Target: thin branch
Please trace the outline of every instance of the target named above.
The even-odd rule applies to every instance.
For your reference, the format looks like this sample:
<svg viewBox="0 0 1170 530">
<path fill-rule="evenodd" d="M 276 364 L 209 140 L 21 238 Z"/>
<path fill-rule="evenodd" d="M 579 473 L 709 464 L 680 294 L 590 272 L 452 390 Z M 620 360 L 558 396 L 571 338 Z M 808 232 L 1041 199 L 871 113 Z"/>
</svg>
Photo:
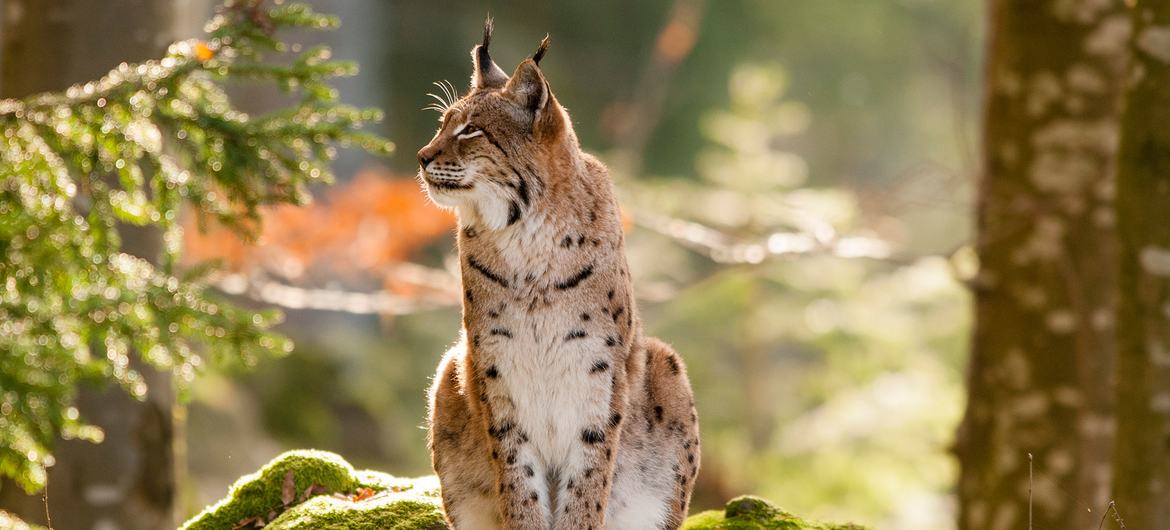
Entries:
<svg viewBox="0 0 1170 530">
<path fill-rule="evenodd" d="M 644 66 L 634 90 L 633 98 L 617 133 L 614 144 L 622 147 L 613 163 L 626 175 L 637 175 L 641 173 L 645 148 L 661 118 L 662 110 L 678 67 L 693 50 L 706 7 L 706 0 L 675 0 L 662 27 L 656 37 L 654 52 Z"/>
<path fill-rule="evenodd" d="M 774 232 L 765 236 L 748 240 L 731 236 L 700 223 L 657 214 L 643 213 L 634 215 L 635 224 L 675 240 L 684 246 L 704 252 L 715 262 L 727 264 L 759 264 L 769 259 L 813 255 L 830 255 L 844 258 L 886 260 L 903 260 L 894 255 L 891 244 L 879 238 L 863 236 L 841 236 L 831 231 L 805 232 Z"/>
<path fill-rule="evenodd" d="M 403 296 L 383 291 L 371 292 L 358 292 L 332 289 L 300 287 L 270 280 L 262 275 L 247 276 L 233 273 L 215 277 L 212 282 L 215 287 L 228 294 L 245 296 L 257 301 L 290 309 L 329 311 L 359 314 L 405 315 L 456 305 L 459 301 L 444 295 L 425 297 L 415 297 Z"/>
<path fill-rule="evenodd" d="M 272 278 L 285 276 L 277 263 L 259 263 L 248 273 L 230 273 L 213 276 L 212 284 L 225 293 L 244 296 L 260 302 L 295 310 L 315 310 L 365 314 L 404 315 L 459 305 L 461 298 L 460 280 L 454 266 L 447 269 L 435 268 L 409 262 L 400 262 L 377 269 L 384 282 L 417 286 L 424 292 L 418 295 L 401 295 L 383 291 L 365 292 L 298 286 Z M 922 258 L 936 256 L 950 259 L 957 251 L 935 255 L 896 255 L 890 242 L 875 237 L 838 234 L 826 225 L 807 231 L 779 231 L 755 238 L 739 238 L 700 223 L 654 213 L 636 213 L 633 220 L 637 225 L 667 237 L 681 245 L 705 254 L 717 263 L 731 265 L 739 264 L 754 265 L 770 260 L 824 255 L 847 259 L 867 259 L 898 263 L 911 263 Z M 670 298 L 677 290 L 677 286 L 659 282 L 640 286 L 639 298 L 661 301 Z"/>
<path fill-rule="evenodd" d="M 42 498 L 45 511 L 46 523 L 47 530 L 53 530 L 49 506 L 49 479 L 46 473 L 44 488 L 42 491 Z"/>
<path fill-rule="evenodd" d="M 1111 511 L 1114 515 L 1114 519 L 1118 524 L 1120 530 L 1125 530 L 1126 528 L 1125 524 L 1116 506 L 1116 502 L 1112 500 L 1109 503 L 1107 508 L 1103 514 L 1098 526 L 1098 530 L 1102 529 L 1105 521 Z"/>
</svg>

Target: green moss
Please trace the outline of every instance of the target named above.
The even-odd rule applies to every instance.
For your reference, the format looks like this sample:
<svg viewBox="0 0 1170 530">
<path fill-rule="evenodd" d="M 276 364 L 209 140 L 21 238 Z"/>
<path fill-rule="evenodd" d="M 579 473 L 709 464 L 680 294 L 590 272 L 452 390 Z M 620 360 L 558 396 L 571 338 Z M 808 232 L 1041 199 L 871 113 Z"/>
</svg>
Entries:
<svg viewBox="0 0 1170 530">
<path fill-rule="evenodd" d="M 723 511 L 712 510 L 698 514 L 687 519 L 682 528 L 684 530 L 865 530 L 860 526 L 848 524 L 840 525 L 808 522 L 772 505 L 763 499 L 749 496 L 742 496 L 728 502 Z"/>
<path fill-rule="evenodd" d="M 292 451 L 279 456 L 256 473 L 242 477 L 230 488 L 228 497 L 208 508 L 183 526 L 183 530 L 215 530 L 232 528 L 242 521 L 255 517 L 265 518 L 267 530 L 367 530 L 438 530 L 447 528 L 442 516 L 438 482 L 436 478 L 404 479 L 370 470 L 356 471 L 338 455 L 321 451 Z M 293 474 L 296 498 L 287 508 L 281 500 L 285 477 L 290 470 Z M 377 493 L 360 500 L 352 500 L 352 494 L 366 487 Z M 305 492 L 315 485 L 313 497 L 301 499 Z"/>
<path fill-rule="evenodd" d="M 321 451 L 291 451 L 278 457 L 256 473 L 241 478 L 230 489 L 228 497 L 208 508 L 183 526 L 182 530 L 212 530 L 229 529 L 252 517 L 263 517 L 268 530 L 442 530 L 447 529 L 442 516 L 438 480 L 434 477 L 404 479 L 374 471 L 356 471 L 338 455 Z M 731 500 L 722 511 L 709 511 L 690 517 L 683 526 L 683 530 L 865 530 L 857 525 L 833 525 L 805 521 L 756 497 L 745 496 Z M 286 475 L 292 470 L 297 498 L 286 508 L 281 499 Z M 354 493 L 366 487 L 377 493 L 354 497 Z M 302 499 L 303 493 L 315 484 L 314 497 Z"/>
<path fill-rule="evenodd" d="M 358 487 L 370 488 L 379 491 L 391 490 L 398 492 L 411 492 L 412 494 L 425 496 L 436 500 L 440 498 L 439 484 L 437 477 L 431 476 L 408 479 L 401 478 L 373 470 L 362 470 L 354 472 L 354 476 Z"/>
<path fill-rule="evenodd" d="M 289 470 L 293 471 L 296 500 L 311 486 L 316 485 L 324 488 L 323 493 L 351 492 L 360 487 L 358 475 L 352 467 L 338 455 L 322 451 L 302 450 L 284 453 L 255 473 L 240 478 L 230 489 L 228 497 L 209 507 L 182 526 L 183 530 L 216 530 L 233 527 L 240 521 L 255 516 L 264 516 L 275 510 L 279 512 L 283 508 L 282 493 L 284 478 Z"/>
<path fill-rule="evenodd" d="M 287 511 L 266 527 L 271 530 L 329 530 L 333 529 L 362 530 L 446 530 L 448 524 L 443 521 L 438 499 L 432 495 L 413 493 L 409 490 L 402 494 L 389 491 L 364 501 L 355 502 L 336 497 L 318 496 Z"/>
</svg>

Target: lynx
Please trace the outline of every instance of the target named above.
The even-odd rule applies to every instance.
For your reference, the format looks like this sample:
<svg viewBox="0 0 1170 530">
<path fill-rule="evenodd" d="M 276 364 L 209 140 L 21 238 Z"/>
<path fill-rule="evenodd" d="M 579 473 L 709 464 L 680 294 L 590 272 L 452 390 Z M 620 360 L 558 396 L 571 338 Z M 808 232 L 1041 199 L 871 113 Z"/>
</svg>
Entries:
<svg viewBox="0 0 1170 530">
<path fill-rule="evenodd" d="M 429 444 L 448 522 L 456 530 L 602 530 L 676 529 L 685 517 L 699 464 L 698 422 L 692 393 L 682 359 L 663 341 L 643 336 L 624 250 L 624 234 L 608 171 L 595 157 L 582 152 L 567 113 L 552 92 L 539 64 L 549 45 L 548 38 L 508 76 L 488 55 L 492 26 L 488 18 L 481 43 L 472 49 L 473 71 L 470 93 L 444 107 L 440 127 L 432 140 L 418 152 L 419 177 L 433 203 L 456 211 L 459 221 L 457 238 L 464 291 L 461 340 L 443 357 L 430 392 Z"/>
</svg>

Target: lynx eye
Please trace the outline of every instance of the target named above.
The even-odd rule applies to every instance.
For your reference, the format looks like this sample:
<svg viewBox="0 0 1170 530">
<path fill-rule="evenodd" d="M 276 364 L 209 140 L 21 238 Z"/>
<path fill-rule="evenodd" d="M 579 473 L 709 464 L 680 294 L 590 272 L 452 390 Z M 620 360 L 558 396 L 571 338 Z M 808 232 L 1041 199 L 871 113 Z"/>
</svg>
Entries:
<svg viewBox="0 0 1170 530">
<path fill-rule="evenodd" d="M 464 126 L 459 130 L 457 134 L 459 139 L 466 139 L 481 135 L 483 134 L 483 130 L 478 127 L 469 123 Z"/>
</svg>

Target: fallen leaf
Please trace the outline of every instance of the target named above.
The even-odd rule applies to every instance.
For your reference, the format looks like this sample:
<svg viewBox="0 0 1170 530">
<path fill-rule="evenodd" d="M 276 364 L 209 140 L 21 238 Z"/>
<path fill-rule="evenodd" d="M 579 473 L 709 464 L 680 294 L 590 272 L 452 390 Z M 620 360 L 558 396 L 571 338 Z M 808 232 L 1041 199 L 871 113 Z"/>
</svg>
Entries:
<svg viewBox="0 0 1170 530">
<path fill-rule="evenodd" d="M 358 489 L 352 496 L 351 494 L 350 500 L 356 502 L 366 500 L 372 497 L 376 494 L 375 490 L 367 487 L 363 487 Z"/>
<path fill-rule="evenodd" d="M 258 516 L 253 516 L 242 519 L 235 524 L 232 528 L 232 530 L 237 530 L 254 524 L 259 518 Z"/>
<path fill-rule="evenodd" d="M 285 507 L 289 506 L 295 499 L 296 495 L 295 488 L 294 471 L 290 469 L 287 472 L 284 477 L 282 488 L 281 497 L 282 502 Z"/>
<path fill-rule="evenodd" d="M 307 488 L 304 494 L 304 498 L 306 499 L 315 495 L 328 492 L 328 488 L 320 484 L 313 484 Z"/>
</svg>

